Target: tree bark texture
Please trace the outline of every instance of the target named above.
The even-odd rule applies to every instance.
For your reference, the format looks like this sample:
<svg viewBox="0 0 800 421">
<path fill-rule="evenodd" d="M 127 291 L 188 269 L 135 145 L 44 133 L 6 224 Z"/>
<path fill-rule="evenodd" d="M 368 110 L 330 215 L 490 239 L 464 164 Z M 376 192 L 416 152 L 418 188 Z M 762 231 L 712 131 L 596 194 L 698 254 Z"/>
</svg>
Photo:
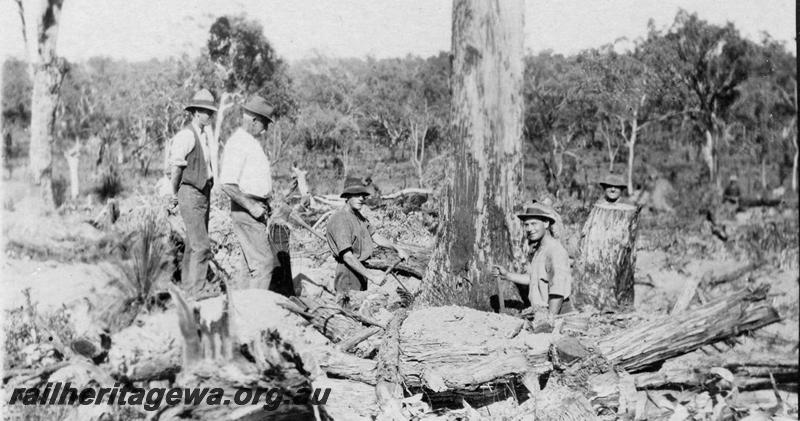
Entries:
<svg viewBox="0 0 800 421">
<path fill-rule="evenodd" d="M 667 359 L 688 353 L 706 345 L 762 327 L 780 320 L 778 313 L 773 307 L 764 301 L 768 290 L 767 286 L 761 286 L 753 290 L 745 289 L 718 299 L 703 306 L 680 314 L 661 317 L 606 337 L 599 341 L 596 348 L 607 359 L 617 367 L 632 372 L 640 371 Z"/>
<path fill-rule="evenodd" d="M 635 246 L 638 228 L 638 219 L 641 208 L 626 204 L 603 204 L 599 203 L 594 205 L 583 228 L 581 247 L 573 289 L 573 295 L 578 306 L 589 305 L 601 310 L 632 306 L 634 301 L 634 292 Z"/>
<path fill-rule="evenodd" d="M 56 45 L 63 0 L 48 0 L 43 2 L 37 29 L 37 40 L 38 44 L 36 62 L 33 68 L 33 89 L 31 111 L 29 160 L 31 173 L 34 183 L 40 186 L 45 207 L 51 209 L 55 207 L 54 197 L 52 187 L 52 151 L 54 122 L 61 84 L 68 69 L 67 62 L 62 58 L 56 56 Z"/>
<path fill-rule="evenodd" d="M 522 176 L 521 145 L 523 101 L 522 95 L 523 55 L 523 2 L 519 0 L 500 1 L 454 0 L 452 47 L 453 54 L 452 101 L 452 124 L 457 145 L 453 172 L 442 207 L 444 224 L 425 277 L 419 302 L 433 305 L 456 304 L 490 310 L 490 296 L 497 293 L 497 284 L 490 275 L 490 264 L 507 264 L 513 257 L 513 244 L 522 231 L 512 212 L 515 200 L 519 198 Z"/>
</svg>

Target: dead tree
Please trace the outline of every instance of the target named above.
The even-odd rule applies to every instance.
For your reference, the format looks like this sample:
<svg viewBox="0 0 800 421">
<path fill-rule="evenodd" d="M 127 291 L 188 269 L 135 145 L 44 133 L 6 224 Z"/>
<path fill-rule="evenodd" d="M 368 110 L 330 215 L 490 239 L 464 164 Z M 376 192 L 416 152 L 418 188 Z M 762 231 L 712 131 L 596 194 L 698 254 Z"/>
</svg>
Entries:
<svg viewBox="0 0 800 421">
<path fill-rule="evenodd" d="M 641 209 L 627 204 L 609 204 L 599 203 L 594 205 L 583 229 L 581 245 L 581 253 L 578 260 L 574 295 L 577 305 L 590 305 L 602 310 L 633 306 L 634 296 L 635 245 L 638 227 L 638 217 Z"/>
<path fill-rule="evenodd" d="M 512 256 L 512 244 L 521 231 L 511 209 L 519 196 L 522 177 L 521 147 L 523 102 L 522 98 L 523 52 L 523 4 L 521 0 L 490 2 L 474 0 L 456 0 L 453 7 L 452 44 L 453 55 L 452 100 L 452 124 L 457 141 L 454 168 L 442 207 L 444 224 L 423 283 L 420 301 L 432 305 L 459 304 L 481 309 L 490 309 L 490 295 L 497 294 L 497 284 L 490 275 L 490 265 L 494 263 L 507 264 Z"/>
<path fill-rule="evenodd" d="M 22 1 L 18 1 L 25 42 L 28 49 L 28 57 L 32 72 L 33 88 L 31 111 L 29 162 L 33 182 L 40 187 L 45 208 L 51 209 L 55 207 L 55 201 L 52 185 L 52 169 L 53 157 L 52 153 L 54 122 L 62 81 L 69 68 L 67 61 L 56 54 L 57 38 L 63 0 L 42 0 L 36 16 L 37 20 L 35 29 L 26 26 L 25 15 Z M 29 45 L 30 40 L 35 40 L 36 45 Z"/>
</svg>

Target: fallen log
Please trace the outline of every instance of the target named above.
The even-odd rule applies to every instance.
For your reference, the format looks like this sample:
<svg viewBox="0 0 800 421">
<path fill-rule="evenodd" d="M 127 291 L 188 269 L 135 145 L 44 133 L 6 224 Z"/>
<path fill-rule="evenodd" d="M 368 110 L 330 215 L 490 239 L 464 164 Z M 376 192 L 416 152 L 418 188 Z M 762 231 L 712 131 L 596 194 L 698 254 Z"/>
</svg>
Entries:
<svg viewBox="0 0 800 421">
<path fill-rule="evenodd" d="M 422 280 L 433 248 L 415 247 L 407 245 L 398 245 L 398 247 L 403 249 L 409 254 L 409 258 L 396 265 L 393 269 L 394 273 L 417 278 Z M 366 262 L 365 267 L 378 270 L 386 270 L 394 266 L 399 259 L 397 252 L 383 247 L 379 247 Z"/>
<path fill-rule="evenodd" d="M 752 290 L 745 289 L 713 301 L 701 307 L 693 309 L 677 315 L 664 316 L 618 332 L 597 342 L 597 350 L 611 363 L 630 372 L 642 371 L 667 359 L 688 353 L 706 345 L 779 321 L 780 317 L 775 309 L 765 302 L 768 285 L 763 285 Z"/>
<path fill-rule="evenodd" d="M 291 297 L 292 301 L 300 311 L 299 312 L 289 307 L 285 307 L 307 318 L 318 331 L 335 343 L 339 343 L 349 339 L 361 331 L 363 317 L 343 309 L 336 303 L 332 300 L 320 297 L 316 298 L 305 296 L 301 297 Z"/>
<path fill-rule="evenodd" d="M 717 364 L 704 363 L 701 367 L 675 367 L 663 368 L 656 372 L 637 373 L 634 377 L 636 389 L 656 389 L 670 387 L 684 388 L 702 386 L 713 386 L 720 380 L 725 380 L 720 374 L 719 368 L 723 368 L 733 374 L 733 384 L 741 390 L 768 389 L 772 388 L 771 374 L 777 385 L 797 385 L 800 378 L 800 371 L 797 360 L 774 360 L 735 362 L 721 362 Z"/>
<path fill-rule="evenodd" d="M 536 334 L 524 329 L 525 321 L 511 316 L 484 312 L 457 306 L 447 306 L 418 309 L 411 312 L 400 330 L 400 369 L 405 385 L 412 389 L 426 389 L 433 392 L 467 392 L 487 383 L 498 380 L 516 382 L 516 377 L 532 370 L 547 371 L 540 368 L 550 364 L 547 357 L 552 335 L 548 334 Z"/>
<path fill-rule="evenodd" d="M 376 378 L 376 392 L 377 402 L 383 416 L 392 419 L 402 415 L 402 405 L 401 400 L 404 394 L 402 386 L 403 380 L 400 369 L 400 327 L 408 316 L 408 310 L 400 309 L 394 316 L 387 327 L 386 333 L 380 346 L 377 357 Z"/>
</svg>

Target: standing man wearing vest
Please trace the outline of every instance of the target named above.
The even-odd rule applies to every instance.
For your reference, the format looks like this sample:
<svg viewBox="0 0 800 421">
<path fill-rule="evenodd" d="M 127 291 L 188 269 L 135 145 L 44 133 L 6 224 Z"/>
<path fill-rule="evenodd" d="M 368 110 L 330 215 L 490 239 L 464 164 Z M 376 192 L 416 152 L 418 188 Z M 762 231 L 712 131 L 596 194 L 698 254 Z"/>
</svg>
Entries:
<svg viewBox="0 0 800 421">
<path fill-rule="evenodd" d="M 208 229 L 210 205 L 210 195 L 216 163 L 216 152 L 211 149 L 213 135 L 211 125 L 212 117 L 217 111 L 213 96 L 210 91 L 203 89 L 196 93 L 189 104 L 185 108 L 192 116 L 191 123 L 175 135 L 170 142 L 170 164 L 172 168 L 171 180 L 172 190 L 177 197 L 180 213 L 186 228 L 186 241 L 183 259 L 181 266 L 181 278 L 182 288 L 191 296 L 197 295 L 204 285 L 209 263 L 212 257 Z"/>
<path fill-rule="evenodd" d="M 243 106 L 242 125 L 231 136 L 225 145 L 220 174 L 222 189 L 231 199 L 231 216 L 234 232 L 240 244 L 249 276 L 249 287 L 254 288 L 271 289 L 272 275 L 276 262 L 267 231 L 267 223 L 270 212 L 269 197 L 272 192 L 271 163 L 255 137 L 264 133 L 272 121 L 273 108 L 262 97 L 254 97 Z"/>
</svg>

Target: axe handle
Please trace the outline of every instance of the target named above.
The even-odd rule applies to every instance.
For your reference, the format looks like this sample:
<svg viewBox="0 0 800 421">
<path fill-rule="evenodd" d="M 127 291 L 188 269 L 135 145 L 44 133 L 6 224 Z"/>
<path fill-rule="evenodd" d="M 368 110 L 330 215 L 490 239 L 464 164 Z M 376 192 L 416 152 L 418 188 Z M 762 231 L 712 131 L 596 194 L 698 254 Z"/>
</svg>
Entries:
<svg viewBox="0 0 800 421">
<path fill-rule="evenodd" d="M 384 284 L 387 277 L 404 259 L 398 259 L 393 265 L 386 269 L 382 276 L 378 285 L 381 286 Z"/>
<path fill-rule="evenodd" d="M 499 312 L 500 313 L 504 313 L 505 311 L 504 295 L 503 293 L 502 282 L 499 276 L 495 277 L 498 289 Z"/>
</svg>

